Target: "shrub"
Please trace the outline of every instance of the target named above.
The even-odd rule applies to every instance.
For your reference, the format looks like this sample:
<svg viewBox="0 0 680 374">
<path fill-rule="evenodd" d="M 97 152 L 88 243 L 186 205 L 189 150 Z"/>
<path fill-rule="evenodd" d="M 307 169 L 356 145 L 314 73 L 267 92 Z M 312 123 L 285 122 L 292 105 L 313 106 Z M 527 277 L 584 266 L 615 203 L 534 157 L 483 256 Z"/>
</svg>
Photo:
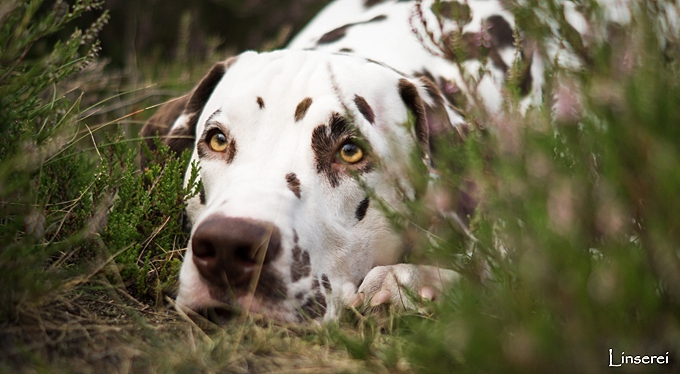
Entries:
<svg viewBox="0 0 680 374">
<path fill-rule="evenodd" d="M 40 0 L 3 3 L 0 18 L 0 123 L 0 202 L 0 275 L 5 292 L 0 293 L 0 321 L 12 316 L 21 305 L 39 300 L 63 280 L 49 264 L 64 250 L 82 239 L 96 222 L 89 217 L 75 217 L 72 213 L 78 203 L 79 194 L 85 190 L 91 165 L 86 155 L 75 152 L 71 139 L 77 129 L 78 101 L 68 102 L 56 90 L 56 83 L 78 72 L 95 59 L 100 45 L 93 40 L 108 19 L 106 11 L 84 32 L 77 29 L 67 39 L 56 42 L 51 50 L 43 49 L 46 39 L 86 12 L 100 7 L 101 3 L 89 0 L 78 1 L 73 7 L 62 1 L 55 1 L 50 8 Z M 62 159 L 69 158 L 69 162 L 48 161 L 59 155 Z"/>
<path fill-rule="evenodd" d="M 439 322 L 420 321 L 407 351 L 422 372 L 531 372 L 601 372 L 609 365 L 609 349 L 613 350 L 615 365 L 623 352 L 634 355 L 667 355 L 676 357 L 674 363 L 653 370 L 677 368 L 680 346 L 679 310 L 680 304 L 680 220 L 676 217 L 680 207 L 680 126 L 680 54 L 677 24 L 677 4 L 649 0 L 629 4 L 632 17 L 629 25 L 607 24 L 603 11 L 594 0 L 581 3 L 591 34 L 582 39 L 565 21 L 563 3 L 556 1 L 508 2 L 525 37 L 536 41 L 538 50 L 546 51 L 549 40 L 556 40 L 579 61 L 578 67 L 564 67 L 546 55 L 546 87 L 554 87 L 556 94 L 523 114 L 513 105 L 517 91 L 509 81 L 507 106 L 498 116 L 471 110 L 469 122 L 485 126 L 474 128 L 465 144 L 464 170 L 476 185 L 476 195 L 481 203 L 471 224 L 467 245 L 450 245 L 456 241 L 442 240 L 435 248 L 443 263 L 462 256 L 463 260 L 455 262 L 469 275 L 484 270 L 486 282 L 471 275 L 451 290 L 450 297 L 439 309 Z M 458 174 L 460 158 L 447 157 L 441 165 L 444 183 Z M 460 233 L 442 233 L 444 239 Z M 453 192 L 458 184 L 447 186 Z"/>
</svg>

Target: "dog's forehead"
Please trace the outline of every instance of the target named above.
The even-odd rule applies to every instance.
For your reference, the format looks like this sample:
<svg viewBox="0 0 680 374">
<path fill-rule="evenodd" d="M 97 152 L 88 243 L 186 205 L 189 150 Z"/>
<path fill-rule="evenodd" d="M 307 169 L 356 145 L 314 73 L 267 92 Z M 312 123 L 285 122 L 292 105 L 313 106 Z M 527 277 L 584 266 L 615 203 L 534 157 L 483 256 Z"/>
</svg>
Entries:
<svg viewBox="0 0 680 374">
<path fill-rule="evenodd" d="M 408 117 L 407 110 L 399 95 L 398 84 L 402 76 L 398 73 L 377 63 L 358 57 L 318 52 L 300 51 L 278 51 L 260 54 L 249 52 L 238 56 L 236 62 L 229 67 L 206 104 L 199 120 L 198 134 L 209 118 L 217 112 L 222 119 L 228 121 L 230 126 L 249 128 L 263 122 L 270 126 L 292 127 L 309 133 L 314 127 L 326 122 L 333 113 L 355 117 L 357 127 L 369 137 L 375 132 L 393 131 L 394 125 L 405 121 Z"/>
</svg>

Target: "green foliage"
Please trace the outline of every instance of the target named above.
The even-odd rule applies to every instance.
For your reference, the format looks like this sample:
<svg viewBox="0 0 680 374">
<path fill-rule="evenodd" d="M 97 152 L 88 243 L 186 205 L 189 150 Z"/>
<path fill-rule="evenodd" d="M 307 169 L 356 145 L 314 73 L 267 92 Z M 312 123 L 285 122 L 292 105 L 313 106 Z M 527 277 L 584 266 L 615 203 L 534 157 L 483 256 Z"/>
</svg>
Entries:
<svg viewBox="0 0 680 374">
<path fill-rule="evenodd" d="M 22 304 L 36 301 L 59 284 L 52 268 L 46 267 L 54 254 L 82 237 L 87 225 L 82 219 L 71 225 L 65 221 L 74 219 L 70 214 L 77 203 L 77 193 L 85 188 L 89 166 L 86 157 L 75 152 L 70 146 L 69 138 L 74 131 L 78 113 L 78 102 L 70 103 L 57 95 L 55 84 L 87 66 L 95 57 L 99 47 L 93 40 L 108 18 L 105 11 L 85 33 L 76 29 L 68 40 L 56 42 L 51 51 L 38 54 L 31 48 L 85 12 L 99 7 L 100 3 L 82 0 L 71 6 L 62 1 L 56 1 L 49 12 L 40 11 L 43 1 L 3 2 L 0 17 L 0 131 L 3 135 L 0 141 L 0 266 L 3 288 L 8 291 L 0 294 L 0 321 L 13 315 Z M 57 162 L 47 165 L 42 163 L 61 149 L 77 162 L 70 164 Z"/>
<path fill-rule="evenodd" d="M 145 150 L 150 159 L 149 166 L 139 174 L 135 160 L 137 155 L 136 149 L 130 149 L 120 143 L 118 139 L 111 142 L 109 161 L 101 163 L 96 174 L 101 179 L 104 186 L 116 186 L 116 195 L 109 213 L 107 224 L 102 233 L 102 239 L 111 254 L 116 254 L 116 262 L 121 269 L 122 279 L 134 287 L 136 296 L 152 295 L 158 300 L 163 290 L 176 283 L 176 276 L 180 263 L 177 247 L 186 243 L 187 234 L 182 231 L 182 216 L 186 200 L 196 195 L 200 189 L 196 165 L 191 166 L 192 173 L 186 188 L 183 185 L 185 171 L 189 165 L 190 153 L 186 152 L 178 159 L 168 147 L 157 141 L 157 150 L 153 152 Z"/>
<path fill-rule="evenodd" d="M 559 37 L 582 64 L 576 69 L 549 63 L 546 86 L 556 88 L 556 102 L 550 99 L 522 115 L 510 105 L 499 117 L 476 112 L 469 120 L 486 126 L 472 131 L 466 142 L 463 172 L 475 182 L 475 194 L 481 203 L 471 224 L 467 244 L 461 247 L 453 238 L 460 232 L 443 230 L 434 255 L 462 266 L 466 279 L 454 287 L 437 311 L 439 322 L 423 320 L 413 325 L 412 343 L 407 346 L 409 360 L 422 372 L 601 372 L 609 365 L 609 349 L 613 349 L 616 364 L 622 354 L 680 356 L 680 246 L 680 219 L 676 218 L 680 207 L 680 127 L 679 34 L 668 27 L 664 2 L 648 1 L 633 4 L 631 25 L 606 28 L 601 11 L 593 1 L 584 2 L 592 38 L 583 41 L 565 21 L 562 4 L 552 1 L 530 1 L 523 5 L 512 3 L 519 27 L 543 49 L 546 38 Z M 445 190 L 454 195 L 457 184 L 446 182 L 461 174 L 460 157 L 448 156 L 440 166 Z M 597 30 L 608 30 L 607 38 L 597 39 Z M 649 370 L 670 370 L 674 364 Z"/>
<path fill-rule="evenodd" d="M 56 1 L 50 7 L 39 0 L 2 4 L 0 35 L 3 44 L 0 50 L 0 130 L 5 136 L 0 139 L 0 278 L 6 291 L 0 294 L 0 322 L 16 318 L 21 312 L 42 305 L 57 294 L 63 294 L 69 287 L 87 282 L 91 276 L 108 263 L 118 264 L 120 271 L 108 269 L 109 277 L 138 296 L 152 296 L 158 302 L 163 291 L 173 287 L 180 262 L 179 249 L 187 242 L 180 218 L 185 199 L 198 193 L 197 173 L 195 169 L 187 188 L 183 187 L 184 172 L 188 164 L 188 155 L 177 158 L 162 144 L 150 157 L 149 169 L 139 173 L 136 161 L 138 148 L 129 146 L 120 133 L 109 133 L 105 144 L 96 145 L 92 152 L 84 152 L 79 141 L 86 138 L 95 141 L 93 132 L 104 130 L 106 125 L 81 128 L 79 99 L 71 103 L 58 92 L 58 82 L 73 78 L 94 59 L 99 48 L 94 38 L 109 18 L 105 11 L 85 33 L 76 29 L 68 39 L 56 42 L 50 52 L 34 48 L 84 13 L 100 7 L 100 2 L 80 1 L 71 6 L 62 1 Z"/>
</svg>

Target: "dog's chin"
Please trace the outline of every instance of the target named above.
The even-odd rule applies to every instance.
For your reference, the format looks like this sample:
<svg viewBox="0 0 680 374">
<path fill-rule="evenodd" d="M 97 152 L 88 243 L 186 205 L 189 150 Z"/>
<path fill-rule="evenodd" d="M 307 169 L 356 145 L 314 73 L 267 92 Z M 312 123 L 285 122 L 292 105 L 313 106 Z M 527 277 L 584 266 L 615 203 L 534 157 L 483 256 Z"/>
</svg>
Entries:
<svg viewBox="0 0 680 374">
<path fill-rule="evenodd" d="M 297 316 L 285 307 L 285 303 L 280 302 L 273 304 L 252 292 L 236 292 L 233 298 L 225 298 L 205 300 L 199 304 L 195 303 L 190 306 L 181 304 L 178 298 L 178 304 L 184 309 L 190 309 L 195 313 L 217 324 L 225 324 L 233 320 L 239 316 L 248 315 L 253 318 L 284 323 L 298 323 L 300 322 Z"/>
</svg>

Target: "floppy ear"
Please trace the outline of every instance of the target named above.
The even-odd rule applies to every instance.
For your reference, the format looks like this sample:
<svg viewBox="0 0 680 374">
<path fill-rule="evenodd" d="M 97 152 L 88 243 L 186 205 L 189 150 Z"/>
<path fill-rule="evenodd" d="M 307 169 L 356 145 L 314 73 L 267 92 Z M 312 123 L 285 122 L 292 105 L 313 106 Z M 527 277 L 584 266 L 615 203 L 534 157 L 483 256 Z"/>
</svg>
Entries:
<svg viewBox="0 0 680 374">
<path fill-rule="evenodd" d="M 422 76 L 414 83 L 406 79 L 401 79 L 399 83 L 399 91 L 402 98 L 415 117 L 415 131 L 417 140 L 426 153 L 423 158 L 432 171 L 437 158 L 437 145 L 448 144 L 453 145 L 464 140 L 467 129 L 462 117 L 450 108 L 436 84 L 426 77 Z M 443 214 L 456 214 L 460 221 L 466 228 L 477 205 L 474 195 L 475 183 L 467 178 L 453 193 L 452 205 L 435 207 Z M 435 194 L 439 193 L 430 189 L 427 194 Z"/>
<path fill-rule="evenodd" d="M 462 117 L 448 107 L 451 105 L 447 103 L 436 84 L 426 77 L 421 75 L 415 82 L 404 78 L 400 79 L 398 87 L 402 99 L 415 117 L 414 127 L 417 140 L 425 152 L 424 159 L 431 167 L 433 162 L 432 157 L 436 158 L 436 147 L 439 139 L 447 137 L 452 134 L 460 134 L 463 121 Z"/>
<path fill-rule="evenodd" d="M 194 90 L 190 93 L 168 102 L 161 107 L 145 124 L 140 132 L 150 150 L 155 150 L 154 138 L 157 134 L 165 144 L 178 155 L 183 151 L 192 147 L 195 140 L 196 125 L 203 108 L 212 94 L 215 88 L 224 75 L 228 67 L 236 61 L 236 56 L 226 61 L 215 64 Z M 142 170 L 147 161 L 142 152 Z"/>
<path fill-rule="evenodd" d="M 425 106 L 418 89 L 415 84 L 405 78 L 399 79 L 398 88 L 402 100 L 415 118 L 414 129 L 416 139 L 423 151 L 423 161 L 430 166 L 429 129 Z"/>
<path fill-rule="evenodd" d="M 464 121 L 461 115 L 451 108 L 453 104 L 447 101 L 435 82 L 425 76 L 419 76 L 419 80 L 425 90 L 424 101 L 426 112 L 426 117 L 428 125 L 430 145 L 431 149 L 435 144 L 434 139 L 454 133 L 460 134 L 460 127 L 464 127 Z"/>
</svg>

